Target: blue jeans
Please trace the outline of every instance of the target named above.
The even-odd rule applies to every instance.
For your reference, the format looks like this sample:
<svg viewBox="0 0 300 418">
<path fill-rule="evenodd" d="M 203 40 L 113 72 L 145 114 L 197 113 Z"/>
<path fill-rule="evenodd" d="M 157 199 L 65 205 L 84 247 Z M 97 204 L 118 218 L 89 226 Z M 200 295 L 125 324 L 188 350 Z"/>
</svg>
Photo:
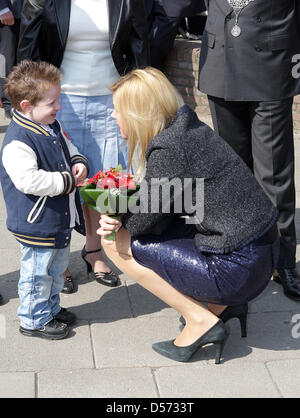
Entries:
<svg viewBox="0 0 300 418">
<path fill-rule="evenodd" d="M 20 277 L 18 285 L 18 291 L 21 304 L 18 309 L 18 315 L 22 327 L 28 329 L 37 329 L 42 327 L 51 321 L 60 311 L 60 298 L 59 294 L 63 288 L 64 282 L 63 273 L 68 266 L 70 253 L 70 246 L 62 249 L 53 249 L 34 247 L 29 247 L 21 245 L 22 259 L 21 257 Z"/>
</svg>

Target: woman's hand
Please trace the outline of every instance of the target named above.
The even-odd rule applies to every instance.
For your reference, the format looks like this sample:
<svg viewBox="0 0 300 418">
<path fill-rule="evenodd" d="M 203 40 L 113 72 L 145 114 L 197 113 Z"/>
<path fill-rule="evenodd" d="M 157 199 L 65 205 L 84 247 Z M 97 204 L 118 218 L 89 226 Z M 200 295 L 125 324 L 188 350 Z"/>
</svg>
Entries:
<svg viewBox="0 0 300 418">
<path fill-rule="evenodd" d="M 102 238 L 105 244 L 112 244 L 113 242 L 114 241 L 105 240 L 105 236 L 109 235 L 112 231 L 118 232 L 121 228 L 122 227 L 122 223 L 119 219 L 115 219 L 108 216 L 109 215 L 102 214 L 100 218 L 99 225 L 100 223 L 100 228 L 96 231 L 98 235 L 102 236 Z"/>
</svg>

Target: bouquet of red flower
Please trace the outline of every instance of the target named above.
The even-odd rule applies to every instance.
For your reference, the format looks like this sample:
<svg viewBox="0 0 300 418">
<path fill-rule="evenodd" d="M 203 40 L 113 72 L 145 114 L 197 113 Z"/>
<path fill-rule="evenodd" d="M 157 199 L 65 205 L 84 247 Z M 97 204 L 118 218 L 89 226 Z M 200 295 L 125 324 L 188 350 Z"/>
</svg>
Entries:
<svg viewBox="0 0 300 418">
<path fill-rule="evenodd" d="M 138 204 L 138 197 L 135 193 L 139 190 L 139 185 L 133 175 L 124 171 L 121 165 L 106 171 L 101 170 L 92 177 L 77 185 L 83 200 L 89 207 L 103 214 L 108 214 L 109 216 L 117 218 L 120 214 L 128 212 L 129 208 Z M 108 240 L 115 240 L 115 233 L 114 231 L 105 238 Z"/>
</svg>

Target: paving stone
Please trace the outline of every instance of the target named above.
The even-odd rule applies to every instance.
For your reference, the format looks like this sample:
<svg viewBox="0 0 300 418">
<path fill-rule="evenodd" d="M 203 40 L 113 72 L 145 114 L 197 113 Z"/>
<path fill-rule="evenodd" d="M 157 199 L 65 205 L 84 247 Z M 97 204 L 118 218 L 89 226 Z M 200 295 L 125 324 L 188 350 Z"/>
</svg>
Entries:
<svg viewBox="0 0 300 418">
<path fill-rule="evenodd" d="M 30 372 L 22 373 L 6 373 L 0 372 L 0 398 L 35 398 L 35 374 Z"/>
<path fill-rule="evenodd" d="M 285 398 L 300 398 L 300 378 L 299 380 L 300 372 L 300 359 L 295 360 L 287 360 L 272 362 L 267 362 L 266 365 L 269 371 L 281 394 Z"/>
<path fill-rule="evenodd" d="M 248 320 L 248 334 L 247 338 L 241 338 L 240 335 L 239 323 L 236 319 L 228 322 L 227 325 L 230 330 L 230 335 L 224 349 L 224 356 L 225 362 L 235 363 L 242 362 L 264 362 L 272 360 L 278 360 L 290 358 L 300 358 L 300 339 L 294 339 L 292 331 L 294 325 L 291 321 L 293 316 L 293 312 L 282 312 L 278 313 L 274 312 L 272 313 L 264 313 L 250 314 Z M 214 347 L 207 347 L 206 350 L 211 363 L 214 358 Z"/>
<path fill-rule="evenodd" d="M 38 373 L 38 398 L 44 398 L 112 398 L 153 398 L 157 397 L 156 387 L 150 368 L 110 368 L 102 370 L 82 370 L 60 371 L 56 370 Z"/>
<path fill-rule="evenodd" d="M 0 338 L 0 372 L 23 371 L 34 371 L 60 369 L 72 369 L 75 364 L 78 369 L 84 368 L 88 369 L 94 367 L 93 357 L 89 326 L 86 322 L 82 321 L 77 324 L 70 332 L 68 338 L 62 340 L 54 341 L 45 340 L 40 338 L 26 337 L 19 333 L 19 322 L 7 320 L 5 323 L 5 328 L 4 338 Z"/>
<path fill-rule="evenodd" d="M 6 275 L 5 278 L 0 277 L 0 292 L 3 298 L 3 303 L 0 307 L 0 315 L 7 320 L 13 321 L 11 320 L 18 320 L 17 315 L 17 311 L 19 304 L 19 300 L 18 293 L 17 289 L 18 275 L 14 275 L 10 276 L 10 275 Z M 11 277 L 7 280 L 7 276 Z"/>
<path fill-rule="evenodd" d="M 179 323 L 178 319 L 167 317 L 162 318 L 150 316 L 145 316 L 140 318 L 128 319 L 105 323 L 92 323 L 91 328 L 95 356 L 96 368 L 111 367 L 158 367 L 179 364 L 171 360 L 161 356 L 152 350 L 152 343 L 159 341 L 168 340 L 176 337 L 179 333 Z M 198 360 L 206 360 L 205 352 L 202 351 L 194 357 Z"/>
<path fill-rule="evenodd" d="M 264 364 L 253 364 L 249 365 L 244 363 L 232 364 L 208 365 L 204 363 L 200 363 L 196 366 L 168 367 L 161 368 L 155 372 L 160 397 L 185 398 L 260 398 L 264 397 L 273 398 L 278 398 L 280 395 L 269 374 Z"/>
<path fill-rule="evenodd" d="M 127 282 L 128 288 L 128 294 L 130 301 L 131 308 L 133 313 L 133 316 L 137 317 L 145 315 L 151 314 L 155 316 L 165 316 L 165 315 L 178 317 L 178 313 L 163 302 L 155 296 L 135 282 L 131 281 L 132 282 Z"/>
<path fill-rule="evenodd" d="M 77 292 L 69 295 L 61 294 L 61 306 L 68 308 L 80 319 L 91 320 L 98 320 L 100 321 L 109 319 L 132 318 L 132 312 L 128 298 L 126 286 L 123 285 L 119 287 L 112 288 L 98 284 L 95 280 L 88 282 L 74 282 L 77 286 Z"/>
<path fill-rule="evenodd" d="M 300 311 L 300 306 L 299 302 L 298 302 L 286 297 L 283 292 L 283 289 L 281 285 L 271 280 L 269 284 L 265 290 L 256 298 L 249 303 L 249 308 L 250 312 L 270 312 L 293 311 L 299 309 Z"/>
</svg>

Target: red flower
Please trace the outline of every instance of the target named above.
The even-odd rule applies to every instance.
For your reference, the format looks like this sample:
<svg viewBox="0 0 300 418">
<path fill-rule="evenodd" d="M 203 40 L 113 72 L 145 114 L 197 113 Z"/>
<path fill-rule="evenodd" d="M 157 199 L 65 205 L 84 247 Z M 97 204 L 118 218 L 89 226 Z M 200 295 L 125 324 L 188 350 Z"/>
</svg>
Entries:
<svg viewBox="0 0 300 418">
<path fill-rule="evenodd" d="M 112 188 L 118 188 L 118 185 L 115 180 L 117 180 L 116 179 L 109 177 L 108 177 L 100 179 L 97 183 L 97 188 L 111 189 Z"/>
<path fill-rule="evenodd" d="M 136 185 L 131 175 L 126 175 L 128 176 L 123 176 L 119 178 L 119 188 L 123 188 L 132 189 L 136 188 Z"/>
<path fill-rule="evenodd" d="M 118 168 L 110 168 L 110 170 L 104 172 L 101 170 L 92 177 L 77 185 L 79 188 L 82 199 L 89 207 L 100 213 L 107 213 L 111 216 L 116 216 L 121 213 L 125 213 L 123 209 L 128 210 L 129 206 L 129 200 L 138 202 L 138 196 L 135 196 L 135 191 L 138 191 L 140 185 L 136 183 L 133 175 L 124 172 L 121 166 L 116 167 Z M 115 240 L 115 232 L 113 231 L 106 239 Z"/>
<path fill-rule="evenodd" d="M 103 171 L 101 170 L 92 177 L 77 185 L 78 187 L 83 186 L 89 184 L 94 184 L 97 188 L 104 189 L 110 189 L 114 188 L 121 189 L 136 189 L 136 184 L 133 175 L 126 173 L 120 171 L 115 168 L 111 167 L 109 171 Z"/>
</svg>

